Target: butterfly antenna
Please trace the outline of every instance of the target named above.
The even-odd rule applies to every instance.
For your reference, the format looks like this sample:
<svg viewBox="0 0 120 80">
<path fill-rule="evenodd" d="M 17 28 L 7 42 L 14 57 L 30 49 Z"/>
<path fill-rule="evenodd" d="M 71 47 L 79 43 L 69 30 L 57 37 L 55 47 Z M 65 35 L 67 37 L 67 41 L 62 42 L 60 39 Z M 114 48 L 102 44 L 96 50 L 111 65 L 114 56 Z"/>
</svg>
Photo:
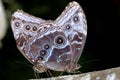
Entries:
<svg viewBox="0 0 120 80">
<path fill-rule="evenodd" d="M 27 63 L 19 61 L 14 61 L 17 63 L 23 64 L 28 66 L 31 67 L 32 67 L 32 65 L 28 65 Z"/>
</svg>

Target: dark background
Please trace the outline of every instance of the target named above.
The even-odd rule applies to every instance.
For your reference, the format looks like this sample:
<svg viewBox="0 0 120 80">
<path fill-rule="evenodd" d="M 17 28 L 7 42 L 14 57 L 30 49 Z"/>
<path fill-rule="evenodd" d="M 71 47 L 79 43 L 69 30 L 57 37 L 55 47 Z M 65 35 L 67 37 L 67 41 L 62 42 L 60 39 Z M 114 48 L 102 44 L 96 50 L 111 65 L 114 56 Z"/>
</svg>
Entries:
<svg viewBox="0 0 120 80">
<path fill-rule="evenodd" d="M 88 33 L 86 42 L 84 50 L 80 59 L 79 64 L 81 64 L 82 68 L 81 66 L 80 72 L 83 73 L 91 71 L 96 71 L 105 69 L 112 68 L 120 66 L 120 55 L 119 57 L 120 51 L 119 46 L 120 41 L 119 36 L 120 38 L 120 28 L 119 30 L 120 24 L 120 0 L 76 0 L 82 7 L 85 13 L 87 20 L 88 29 Z M 8 28 L 7 33 L 3 40 L 2 39 L 3 45 L 3 46 L 0 50 L 0 80 L 26 80 L 32 78 L 34 78 L 34 73 L 32 69 L 32 64 L 30 64 L 18 50 L 16 46 L 15 40 L 14 40 L 11 28 L 10 27 L 10 21 L 12 13 L 16 11 L 17 9 L 21 9 L 26 12 L 35 16 L 38 17 L 45 19 L 50 19 L 55 20 L 61 13 L 64 9 L 67 4 L 73 0 L 3 0 L 3 4 L 4 4 L 7 16 Z M 47 77 L 47 75 L 45 74 L 40 74 L 41 77 Z"/>
</svg>

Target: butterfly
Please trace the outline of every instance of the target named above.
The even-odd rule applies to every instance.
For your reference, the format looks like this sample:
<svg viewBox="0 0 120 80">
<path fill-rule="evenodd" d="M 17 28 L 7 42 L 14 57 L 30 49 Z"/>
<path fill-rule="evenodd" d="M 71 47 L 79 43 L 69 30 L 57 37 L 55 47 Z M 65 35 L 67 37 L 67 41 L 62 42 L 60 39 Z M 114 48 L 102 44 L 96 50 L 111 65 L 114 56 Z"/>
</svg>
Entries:
<svg viewBox="0 0 120 80">
<path fill-rule="evenodd" d="M 87 33 L 87 23 L 86 18 L 84 12 L 78 2 L 72 1 L 67 5 L 65 9 L 61 14 L 56 20 L 46 20 L 36 17 L 33 16 L 26 13 L 21 10 L 18 10 L 12 15 L 11 24 L 12 29 L 14 37 L 16 41 L 17 46 L 19 50 L 23 55 L 26 59 L 34 65 L 33 68 L 37 73 L 42 73 L 48 70 L 48 69 L 56 71 L 59 71 L 71 73 L 79 69 L 81 65 L 77 64 L 79 59 L 81 55 L 85 44 Z"/>
</svg>

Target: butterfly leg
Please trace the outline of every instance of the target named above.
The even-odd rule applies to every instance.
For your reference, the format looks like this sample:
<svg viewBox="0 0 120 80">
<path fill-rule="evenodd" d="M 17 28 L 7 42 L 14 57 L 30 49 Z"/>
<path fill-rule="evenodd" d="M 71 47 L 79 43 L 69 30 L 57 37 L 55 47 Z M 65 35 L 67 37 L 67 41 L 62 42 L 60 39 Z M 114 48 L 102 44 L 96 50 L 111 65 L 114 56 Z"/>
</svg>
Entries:
<svg viewBox="0 0 120 80">
<path fill-rule="evenodd" d="M 77 71 L 81 66 L 78 64 L 74 65 L 76 64 L 70 64 L 65 67 L 65 71 L 69 73 L 76 73 L 76 69 Z"/>
</svg>

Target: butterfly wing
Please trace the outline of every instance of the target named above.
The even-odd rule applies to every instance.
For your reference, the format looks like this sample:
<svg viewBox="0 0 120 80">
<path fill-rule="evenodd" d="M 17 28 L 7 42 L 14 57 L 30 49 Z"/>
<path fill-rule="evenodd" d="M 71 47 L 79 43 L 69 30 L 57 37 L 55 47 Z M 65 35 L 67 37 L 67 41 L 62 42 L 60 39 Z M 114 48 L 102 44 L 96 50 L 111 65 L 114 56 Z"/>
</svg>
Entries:
<svg viewBox="0 0 120 80">
<path fill-rule="evenodd" d="M 59 30 L 57 26 L 56 28 L 53 24 L 51 27 L 47 29 L 33 37 L 31 39 L 28 43 L 29 43 L 27 47 L 28 48 L 26 53 L 33 59 L 36 61 L 36 65 L 34 66 L 43 66 L 46 68 L 44 69 L 49 69 L 57 71 L 63 71 L 66 65 L 69 64 L 70 60 L 70 47 L 68 43 L 68 40 L 67 40 L 65 35 L 60 28 Z M 39 68 L 38 71 L 39 73 Z"/>
<path fill-rule="evenodd" d="M 66 71 L 70 73 L 71 72 L 72 72 L 79 68 L 77 68 L 77 63 L 79 59 L 83 49 L 87 33 L 87 28 L 86 21 L 84 13 L 82 9 L 78 3 L 73 1 L 74 2 L 69 3 L 69 4 L 63 12 L 54 22 L 50 21 L 46 21 L 40 18 L 37 18 L 26 13 L 22 11 L 18 11 L 13 14 L 11 22 L 12 30 L 17 44 L 18 48 L 22 53 L 29 61 L 35 65 L 34 69 L 38 71 L 38 73 L 44 72 L 47 69 L 49 69 L 57 71 Z"/>
<path fill-rule="evenodd" d="M 30 50 L 28 50 L 28 54 L 32 55 L 32 56 L 37 62 L 37 64 L 43 66 L 47 69 L 49 69 L 57 71 L 65 71 L 70 73 L 78 69 L 78 67 L 77 63 L 83 50 L 84 45 L 87 33 L 87 28 L 85 16 L 79 4 L 75 2 L 71 2 L 66 8 L 63 12 L 53 23 L 55 25 L 53 25 L 48 29 L 44 31 L 43 32 L 43 33 L 38 34 L 32 38 L 29 42 L 28 46 Z M 56 41 L 56 42 L 63 41 L 65 42 L 64 46 L 58 45 L 57 47 L 55 42 Z M 48 51 L 43 48 L 45 47 L 43 47 L 46 43 L 49 44 L 49 48 L 50 48 Z M 55 41 L 59 38 L 59 36 L 61 36 L 62 36 L 62 40 Z M 43 56 L 41 56 L 41 51 L 46 54 Z M 38 50 L 33 50 L 36 49 Z"/>
<path fill-rule="evenodd" d="M 61 26 L 63 30 L 63 31 L 66 35 L 68 39 L 71 46 L 71 59 L 70 66 L 69 64 L 67 68 L 68 70 L 66 71 L 71 72 L 75 70 L 76 67 L 77 69 L 77 63 L 82 53 L 86 38 L 87 34 L 87 25 L 84 12 L 83 11 L 81 7 L 77 2 L 74 1 L 68 4 L 68 5 L 63 12 L 56 20 L 54 23 L 57 25 Z"/>
<path fill-rule="evenodd" d="M 28 14 L 22 11 L 23 10 L 19 10 L 17 11 L 12 15 L 11 24 L 12 29 L 15 40 L 16 40 L 17 46 L 21 53 L 31 62 L 33 61 L 30 61 L 26 55 L 26 53 L 25 52 L 27 43 L 31 38 L 32 37 L 39 33 L 40 32 L 44 29 L 43 24 L 47 23 L 46 22 L 46 21 L 40 18 L 35 17 Z"/>
</svg>

